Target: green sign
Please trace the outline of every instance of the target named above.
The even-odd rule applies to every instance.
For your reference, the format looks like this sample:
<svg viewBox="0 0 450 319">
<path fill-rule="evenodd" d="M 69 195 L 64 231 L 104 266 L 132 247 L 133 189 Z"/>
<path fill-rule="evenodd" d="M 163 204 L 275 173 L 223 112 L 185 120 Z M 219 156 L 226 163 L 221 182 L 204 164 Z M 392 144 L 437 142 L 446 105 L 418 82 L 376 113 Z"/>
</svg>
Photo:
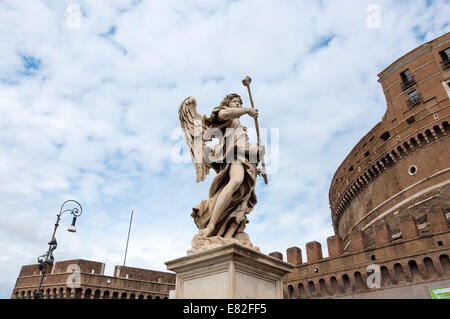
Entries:
<svg viewBox="0 0 450 319">
<path fill-rule="evenodd" d="M 432 299 L 450 299 L 450 287 L 444 287 L 442 288 L 434 288 L 429 290 L 431 298 Z"/>
</svg>

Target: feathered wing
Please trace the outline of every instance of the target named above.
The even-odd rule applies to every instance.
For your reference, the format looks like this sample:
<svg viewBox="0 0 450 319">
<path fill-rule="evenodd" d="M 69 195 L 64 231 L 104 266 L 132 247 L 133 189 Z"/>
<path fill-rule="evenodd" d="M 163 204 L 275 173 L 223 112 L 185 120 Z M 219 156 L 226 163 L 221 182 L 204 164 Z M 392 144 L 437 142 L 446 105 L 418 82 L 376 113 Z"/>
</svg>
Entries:
<svg viewBox="0 0 450 319">
<path fill-rule="evenodd" d="M 188 144 L 194 164 L 197 178 L 196 179 L 197 182 L 204 181 L 209 172 L 210 167 L 204 160 L 203 154 L 206 147 L 205 141 L 203 139 L 203 131 L 205 126 L 203 118 L 196 110 L 197 103 L 195 99 L 191 97 L 187 97 L 181 104 L 178 111 L 180 121 L 184 134 L 187 145 Z"/>
</svg>

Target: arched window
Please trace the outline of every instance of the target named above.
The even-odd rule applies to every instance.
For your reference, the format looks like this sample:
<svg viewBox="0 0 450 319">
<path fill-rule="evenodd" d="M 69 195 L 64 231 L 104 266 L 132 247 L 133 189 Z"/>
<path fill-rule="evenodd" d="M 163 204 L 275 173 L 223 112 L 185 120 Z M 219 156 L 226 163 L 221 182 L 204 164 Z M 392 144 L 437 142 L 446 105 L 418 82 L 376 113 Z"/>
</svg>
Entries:
<svg viewBox="0 0 450 319">
<path fill-rule="evenodd" d="M 94 299 L 100 299 L 100 297 L 101 291 L 98 289 L 97 289 L 94 294 Z"/>
<path fill-rule="evenodd" d="M 89 288 L 85 290 L 84 299 L 90 299 L 92 294 L 92 290 Z"/>
<path fill-rule="evenodd" d="M 116 290 L 114 293 L 113 291 L 112 299 L 118 299 L 119 294 Z"/>
<path fill-rule="evenodd" d="M 404 150 L 405 148 L 407 152 L 411 151 L 412 150 L 410 146 L 407 142 L 404 142 L 403 144 Z"/>
<path fill-rule="evenodd" d="M 103 299 L 109 299 L 110 297 L 110 293 L 107 289 L 107 291 L 105 291 L 103 295 Z"/>
<path fill-rule="evenodd" d="M 299 297 L 301 299 L 305 299 L 306 297 L 306 293 L 303 283 L 299 283 L 298 285 Z"/>
<path fill-rule="evenodd" d="M 127 292 L 126 294 L 125 292 L 121 294 L 121 299 L 127 299 Z"/>
<path fill-rule="evenodd" d="M 346 274 L 345 273 L 342 277 L 343 287 L 344 292 L 349 292 L 351 289 L 351 284 L 349 278 L 350 277 Z"/>
<path fill-rule="evenodd" d="M 354 273 L 355 283 L 355 288 L 356 290 L 360 290 L 364 289 L 365 286 L 363 281 L 361 273 L 358 271 Z"/>
<path fill-rule="evenodd" d="M 447 134 L 449 134 L 450 132 L 450 126 L 448 122 L 446 121 L 445 120 L 442 124 L 442 126 Z"/>
<path fill-rule="evenodd" d="M 445 275 L 450 275 L 450 263 L 449 256 L 444 254 L 439 257 L 440 262 Z"/>
<path fill-rule="evenodd" d="M 316 291 L 315 290 L 315 286 L 313 281 L 309 281 L 308 283 L 308 287 L 310 295 L 313 296 L 314 296 Z"/>
<path fill-rule="evenodd" d="M 402 265 L 400 263 L 396 263 L 394 266 L 394 273 L 393 284 L 397 284 L 405 279 L 404 278 L 404 277 Z"/>
<path fill-rule="evenodd" d="M 75 291 L 75 299 L 81 299 L 82 293 L 82 288 L 76 288 Z"/>
<path fill-rule="evenodd" d="M 428 138 L 430 141 L 434 140 L 434 139 L 433 135 L 429 129 L 428 128 L 425 132 L 425 134 Z"/>
<path fill-rule="evenodd" d="M 325 281 L 322 277 L 319 281 L 319 285 L 321 294 L 325 294 L 327 291 L 327 289 Z"/>
<path fill-rule="evenodd" d="M 420 147 L 416 139 L 414 137 L 410 139 L 411 144 L 416 148 L 419 148 Z"/>
<path fill-rule="evenodd" d="M 292 285 L 288 285 L 288 296 L 286 296 L 290 299 L 294 299 L 294 290 Z"/>
<path fill-rule="evenodd" d="M 423 259 L 423 261 L 426 273 L 426 278 L 432 278 L 436 276 L 436 272 L 432 259 L 429 257 L 427 257 Z"/>
<path fill-rule="evenodd" d="M 338 285 L 337 278 L 333 276 L 330 278 L 330 282 L 331 288 L 330 290 L 332 294 L 336 293 L 338 290 Z"/>
<path fill-rule="evenodd" d="M 408 262 L 408 266 L 412 277 L 412 281 L 417 281 L 422 279 L 421 276 L 418 266 L 416 262 L 417 261 L 411 260 Z"/>
<path fill-rule="evenodd" d="M 382 266 L 380 269 L 381 273 L 381 286 L 384 287 L 389 286 L 392 284 L 392 280 L 390 276 L 389 272 L 386 266 Z"/>
<path fill-rule="evenodd" d="M 436 126 L 433 126 L 433 130 L 435 133 L 437 137 L 438 138 L 442 138 L 444 136 L 438 125 L 434 125 Z"/>
</svg>

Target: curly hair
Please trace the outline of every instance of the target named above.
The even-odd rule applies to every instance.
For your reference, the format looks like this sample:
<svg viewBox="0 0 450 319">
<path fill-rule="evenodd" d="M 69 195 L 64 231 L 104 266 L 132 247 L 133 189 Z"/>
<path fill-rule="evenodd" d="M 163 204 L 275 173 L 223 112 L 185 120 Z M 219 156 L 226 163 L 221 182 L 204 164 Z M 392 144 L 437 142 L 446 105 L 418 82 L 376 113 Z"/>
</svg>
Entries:
<svg viewBox="0 0 450 319">
<path fill-rule="evenodd" d="M 220 105 L 220 106 L 224 106 L 228 107 L 230 102 L 233 100 L 231 99 L 237 98 L 235 97 L 239 98 L 241 104 L 242 106 L 242 101 L 241 96 L 235 93 L 231 93 L 233 94 L 228 94 L 222 101 Z"/>
</svg>

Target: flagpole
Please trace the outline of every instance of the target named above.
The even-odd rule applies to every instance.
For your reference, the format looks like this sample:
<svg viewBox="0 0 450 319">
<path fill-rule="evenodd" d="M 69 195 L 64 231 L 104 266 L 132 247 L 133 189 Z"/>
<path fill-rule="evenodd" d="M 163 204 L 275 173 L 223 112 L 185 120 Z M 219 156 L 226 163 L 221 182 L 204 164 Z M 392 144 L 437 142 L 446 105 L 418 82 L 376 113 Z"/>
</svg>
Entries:
<svg viewBox="0 0 450 319">
<path fill-rule="evenodd" d="M 129 227 L 127 241 L 124 260 L 123 266 L 125 266 L 126 262 L 127 254 L 128 247 L 130 234 L 132 221 L 133 215 L 133 209 L 131 213 L 131 214 Z"/>
</svg>

